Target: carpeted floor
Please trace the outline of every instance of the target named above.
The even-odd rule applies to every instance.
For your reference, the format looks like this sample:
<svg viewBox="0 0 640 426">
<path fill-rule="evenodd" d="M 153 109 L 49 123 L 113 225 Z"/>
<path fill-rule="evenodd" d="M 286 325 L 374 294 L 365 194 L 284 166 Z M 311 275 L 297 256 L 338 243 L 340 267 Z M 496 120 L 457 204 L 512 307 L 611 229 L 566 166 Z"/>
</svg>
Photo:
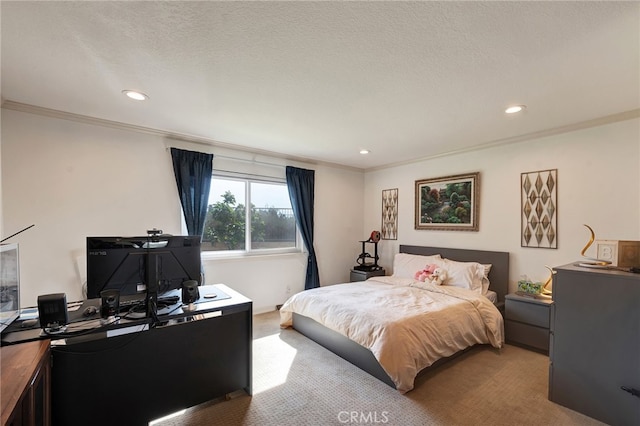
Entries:
<svg viewBox="0 0 640 426">
<path fill-rule="evenodd" d="M 279 328 L 279 312 L 272 312 L 254 316 L 253 369 L 253 397 L 239 391 L 228 401 L 212 401 L 186 410 L 182 415 L 155 423 L 162 426 L 195 425 L 254 425 L 258 426 L 373 424 L 398 425 L 565 425 L 594 426 L 602 423 L 551 402 L 547 398 L 548 370 L 548 356 L 509 345 L 499 351 L 489 347 L 478 347 L 455 359 L 430 371 L 417 379 L 414 390 L 403 395 L 293 330 Z"/>
</svg>

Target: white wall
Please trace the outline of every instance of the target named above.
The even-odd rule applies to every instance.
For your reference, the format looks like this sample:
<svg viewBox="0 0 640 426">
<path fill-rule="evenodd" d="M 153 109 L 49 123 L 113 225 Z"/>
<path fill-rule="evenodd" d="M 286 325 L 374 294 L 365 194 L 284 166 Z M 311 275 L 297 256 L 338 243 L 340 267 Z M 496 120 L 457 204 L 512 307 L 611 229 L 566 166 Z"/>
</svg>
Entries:
<svg viewBox="0 0 640 426">
<path fill-rule="evenodd" d="M 316 245 L 320 276 L 322 285 L 327 285 L 348 282 L 350 269 L 355 265 L 361 248 L 359 241 L 364 239 L 370 235 L 361 233 L 361 225 L 363 216 L 364 188 L 363 173 L 350 171 L 338 168 L 322 167 L 316 173 L 316 195 L 315 236 Z"/>
<path fill-rule="evenodd" d="M 154 227 L 173 234 L 182 234 L 181 212 L 165 137 L 15 111 L 2 109 L 2 153 L 1 160 L 3 229 L 7 235 L 33 223 L 35 227 L 10 241 L 20 243 L 21 259 L 22 306 L 35 306 L 38 294 L 65 292 L 68 300 L 80 300 L 85 272 L 85 237 L 91 235 L 139 235 Z M 305 166 L 316 170 L 316 249 L 319 260 L 321 284 L 331 284 L 345 280 L 358 248 L 350 242 L 361 239 L 359 224 L 363 214 L 362 205 L 363 181 L 361 172 L 323 166 Z M 303 289 L 307 255 L 296 254 L 268 257 L 260 256 L 238 259 L 212 260 L 205 262 L 206 284 L 224 283 L 254 300 L 254 312 L 270 310 L 286 299 L 286 295 Z M 300 167 L 305 164 L 291 164 Z"/>
<path fill-rule="evenodd" d="M 511 289 L 522 273 L 539 280 L 547 277 L 544 265 L 556 266 L 574 261 L 589 237 L 583 222 L 595 228 L 597 238 L 640 240 L 640 120 L 635 119 L 544 138 L 364 173 L 327 165 L 291 164 L 316 170 L 315 213 L 315 243 L 322 286 L 346 281 L 360 251 L 359 242 L 381 226 L 381 190 L 399 188 L 399 240 L 382 240 L 379 246 L 382 264 L 390 274 L 392 257 L 400 243 L 508 251 L 511 255 Z M 84 275 L 85 237 L 89 235 L 137 235 L 154 226 L 174 235 L 182 233 L 180 208 L 168 152 L 163 137 L 3 109 L 1 169 L 3 235 L 8 235 L 35 222 L 36 226 L 10 241 L 21 243 L 22 306 L 34 306 L 38 295 L 65 291 L 69 300 L 81 299 L 81 285 Z M 417 179 L 479 171 L 481 175 L 480 232 L 422 231 L 413 230 L 414 183 Z M 253 300 L 255 313 L 269 310 L 303 288 L 306 254 L 205 261 L 206 283 L 225 283 Z M 519 184 L 521 172 L 558 168 L 558 250 L 520 247 L 520 205 Z"/>
<path fill-rule="evenodd" d="M 11 234 L 5 234 L 4 229 L 3 208 L 2 186 L 0 183 L 0 239 L 4 239 L 6 237 Z M 0 177 L 2 176 L 2 139 L 0 136 Z M 0 135 L 2 131 L 2 124 L 1 113 L 0 116 Z"/>
<path fill-rule="evenodd" d="M 514 290 L 519 276 L 525 274 L 535 280 L 544 280 L 549 275 L 544 265 L 557 266 L 578 260 L 582 249 L 589 239 L 589 232 L 582 224 L 588 224 L 593 228 L 598 239 L 640 240 L 640 118 L 478 151 L 427 160 L 407 165 L 367 172 L 365 176 L 365 200 L 363 232 L 380 227 L 381 205 L 381 190 L 399 188 L 399 228 L 397 241 L 383 240 L 380 244 L 381 262 L 391 273 L 392 257 L 400 244 L 407 244 L 506 251 L 510 252 L 510 289 Z M 414 186 L 415 180 L 480 171 L 479 232 L 414 230 Z M 520 244 L 520 173 L 547 169 L 558 169 L 558 249 L 523 248 Z M 586 255 L 595 256 L 593 246 Z"/>
<path fill-rule="evenodd" d="M 314 237 L 321 285 L 329 285 L 348 281 L 350 268 L 354 265 L 359 251 L 357 241 L 361 239 L 360 226 L 362 214 L 363 173 L 324 166 L 307 166 L 316 170 L 315 177 L 315 200 Z M 254 312 L 273 310 L 277 304 L 283 303 L 290 295 L 303 290 L 307 263 L 307 253 L 298 255 L 266 256 L 229 259 L 220 259 L 205 262 L 205 272 L 208 283 L 224 283 L 250 298 L 254 301 Z"/>
</svg>

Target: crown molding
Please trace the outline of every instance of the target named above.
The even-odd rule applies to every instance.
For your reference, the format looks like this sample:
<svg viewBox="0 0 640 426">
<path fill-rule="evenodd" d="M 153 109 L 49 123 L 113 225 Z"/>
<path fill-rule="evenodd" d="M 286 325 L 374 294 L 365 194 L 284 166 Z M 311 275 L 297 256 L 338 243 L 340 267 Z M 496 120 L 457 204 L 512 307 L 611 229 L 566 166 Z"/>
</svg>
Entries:
<svg viewBox="0 0 640 426">
<path fill-rule="evenodd" d="M 454 150 L 430 156 L 427 156 L 409 160 L 366 169 L 365 172 L 369 172 L 387 169 L 422 162 L 428 160 L 445 157 L 497 147 L 505 145 L 513 144 L 575 131 L 633 119 L 640 118 L 640 109 L 636 109 L 598 118 L 568 125 L 502 139 L 492 141 L 473 147 L 465 149 Z"/>
<path fill-rule="evenodd" d="M 640 108 L 572 124 L 492 141 L 470 148 L 449 151 L 430 156 L 426 156 L 370 168 L 360 168 L 306 158 L 287 155 L 266 150 L 254 149 L 201 137 L 173 132 L 104 119 L 47 108 L 17 102 L 9 100 L 2 100 L 2 108 L 49 117 L 122 130 L 148 134 L 211 147 L 216 147 L 265 156 L 283 160 L 313 165 L 321 165 L 359 172 L 372 172 L 422 162 L 428 160 L 462 154 L 541 138 L 633 119 L 640 118 Z"/>
<path fill-rule="evenodd" d="M 146 134 L 205 146 L 209 148 L 215 147 L 264 156 L 282 160 L 311 165 L 319 165 L 359 172 L 363 172 L 365 169 L 333 163 L 315 160 L 307 158 L 288 155 L 271 151 L 244 147 L 197 136 L 173 132 L 116 121 L 98 118 L 80 114 L 73 113 L 7 100 L 3 100 L 2 105 L 3 109 L 11 110 L 59 119 L 72 121 L 85 124 L 93 125 Z"/>
</svg>

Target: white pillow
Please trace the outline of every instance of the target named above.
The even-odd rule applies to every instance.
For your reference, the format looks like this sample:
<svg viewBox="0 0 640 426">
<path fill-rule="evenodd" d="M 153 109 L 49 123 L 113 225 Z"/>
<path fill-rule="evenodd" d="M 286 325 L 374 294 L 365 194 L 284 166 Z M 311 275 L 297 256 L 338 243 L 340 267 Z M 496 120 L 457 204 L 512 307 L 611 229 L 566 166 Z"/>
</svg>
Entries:
<svg viewBox="0 0 640 426">
<path fill-rule="evenodd" d="M 448 259 L 444 259 L 444 267 L 447 271 L 448 275 L 448 279 L 444 283 L 444 285 L 454 286 L 469 289 L 479 294 L 483 294 L 483 281 L 485 268 L 482 264 L 475 262 L 459 262 Z"/>
<path fill-rule="evenodd" d="M 414 279 L 415 274 L 417 271 L 425 269 L 430 264 L 437 264 L 441 267 L 442 259 L 439 254 L 426 256 L 403 253 L 397 253 L 394 258 L 393 267 L 393 277 Z"/>
<path fill-rule="evenodd" d="M 490 283 L 488 276 L 492 266 L 492 264 L 483 264 L 484 270 L 484 275 L 482 279 L 482 294 L 485 295 L 487 294 Z"/>
</svg>

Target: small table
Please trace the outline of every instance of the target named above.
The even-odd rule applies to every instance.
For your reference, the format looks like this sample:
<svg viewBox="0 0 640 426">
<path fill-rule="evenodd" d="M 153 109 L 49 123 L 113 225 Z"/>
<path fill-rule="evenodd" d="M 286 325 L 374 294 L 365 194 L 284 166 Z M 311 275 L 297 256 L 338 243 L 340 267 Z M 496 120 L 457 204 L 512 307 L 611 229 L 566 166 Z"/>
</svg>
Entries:
<svg viewBox="0 0 640 426">
<path fill-rule="evenodd" d="M 505 333 L 507 342 L 522 345 L 535 350 L 548 354 L 550 337 L 549 333 L 552 311 L 553 302 L 550 298 L 548 299 L 537 298 L 532 296 L 524 296 L 512 293 L 505 296 Z"/>
<path fill-rule="evenodd" d="M 352 269 L 350 273 L 350 282 L 360 281 L 364 281 L 372 277 L 377 276 L 385 276 L 385 271 L 382 267 L 378 270 L 364 271 L 362 270 Z"/>
</svg>

